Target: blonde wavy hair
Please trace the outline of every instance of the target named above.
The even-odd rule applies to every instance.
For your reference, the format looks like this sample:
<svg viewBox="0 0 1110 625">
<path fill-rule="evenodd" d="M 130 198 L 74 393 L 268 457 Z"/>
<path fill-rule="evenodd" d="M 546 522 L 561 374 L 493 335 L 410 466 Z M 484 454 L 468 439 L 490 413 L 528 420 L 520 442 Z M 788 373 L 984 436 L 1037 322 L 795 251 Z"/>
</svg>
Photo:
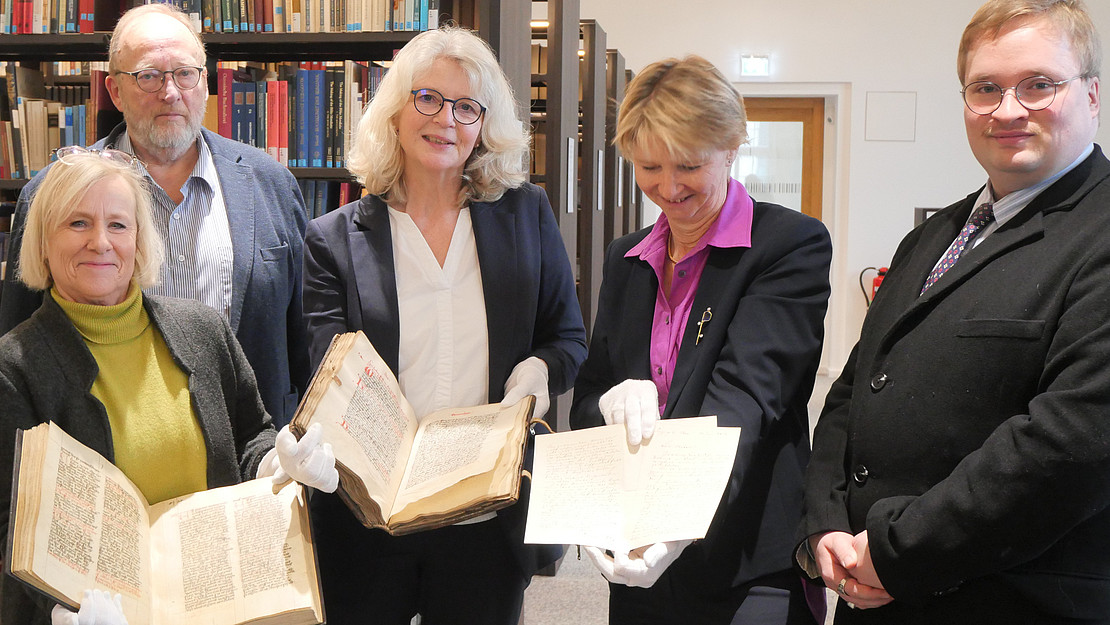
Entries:
<svg viewBox="0 0 1110 625">
<path fill-rule="evenodd" d="M 48 170 L 44 180 L 35 192 L 27 216 L 19 259 L 18 278 L 31 289 L 45 291 L 54 283 L 47 260 L 51 237 L 71 216 L 93 186 L 102 181 L 114 177 L 124 181 L 135 201 L 136 247 L 133 281 L 143 288 L 157 284 L 163 259 L 163 242 L 153 224 L 151 198 L 144 178 L 134 167 L 113 162 L 94 153 L 67 157 L 67 162 L 55 162 Z"/>
<path fill-rule="evenodd" d="M 404 178 L 404 156 L 396 130 L 396 118 L 405 106 L 411 106 L 411 91 L 416 80 L 438 60 L 447 59 L 458 64 L 466 75 L 475 99 L 486 107 L 476 147 L 465 165 L 459 200 L 460 207 L 472 201 L 492 201 L 498 199 L 509 189 L 518 187 L 528 179 L 526 165 L 530 138 L 528 129 L 517 115 L 517 104 L 507 78 L 488 44 L 469 30 L 456 27 L 446 27 L 421 33 L 405 45 L 396 56 L 373 99 L 365 110 L 352 137 L 352 144 L 348 160 L 348 169 L 370 193 L 392 201 L 404 202 L 407 196 Z"/>
</svg>

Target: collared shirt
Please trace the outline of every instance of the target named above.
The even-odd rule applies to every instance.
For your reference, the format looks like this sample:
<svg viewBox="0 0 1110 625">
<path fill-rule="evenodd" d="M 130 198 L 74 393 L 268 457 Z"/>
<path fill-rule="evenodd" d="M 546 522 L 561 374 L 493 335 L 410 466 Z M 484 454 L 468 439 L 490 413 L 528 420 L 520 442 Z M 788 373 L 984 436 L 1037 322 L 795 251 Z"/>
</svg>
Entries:
<svg viewBox="0 0 1110 625">
<path fill-rule="evenodd" d="M 972 249 L 978 245 L 990 235 L 1033 201 L 1042 192 L 1080 164 L 1093 152 L 1094 145 L 1090 144 L 1074 162 L 1049 178 L 1028 188 L 1012 192 L 995 201 L 989 180 L 974 204 L 978 207 L 986 203 L 993 203 L 994 220 L 980 231 L 971 242 Z"/>
<path fill-rule="evenodd" d="M 754 203 L 743 185 L 735 179 L 730 179 L 725 201 L 717 218 L 687 256 L 675 265 L 669 294 L 664 292 L 664 268 L 668 252 L 668 242 L 671 230 L 666 216 L 661 213 L 651 232 L 625 255 L 626 259 L 637 257 L 649 264 L 656 273 L 659 286 L 656 298 L 650 346 L 651 377 L 657 388 L 661 413 L 665 407 L 680 347 L 710 248 L 751 247 L 751 237 Z M 699 319 L 709 316 L 706 311 L 695 311 Z"/>
<path fill-rule="evenodd" d="M 198 138 L 198 159 L 190 176 L 180 190 L 184 198 L 179 205 L 155 182 L 143 165 L 139 167 L 152 185 L 153 221 L 164 242 L 165 257 L 158 284 L 146 289 L 147 293 L 201 301 L 218 312 L 229 322 L 232 298 L 233 252 L 229 221 L 219 179 L 209 146 L 202 138 Z M 134 154 L 128 134 L 124 132 L 120 137 L 116 148 Z"/>
<path fill-rule="evenodd" d="M 419 229 L 408 214 L 389 208 L 398 299 L 399 331 L 398 379 L 402 392 L 412 406 L 418 418 L 440 409 L 488 404 L 489 367 L 488 338 L 484 295 L 476 246 L 469 209 L 463 209 L 459 214 L 444 263 L 441 267 Z"/>
</svg>

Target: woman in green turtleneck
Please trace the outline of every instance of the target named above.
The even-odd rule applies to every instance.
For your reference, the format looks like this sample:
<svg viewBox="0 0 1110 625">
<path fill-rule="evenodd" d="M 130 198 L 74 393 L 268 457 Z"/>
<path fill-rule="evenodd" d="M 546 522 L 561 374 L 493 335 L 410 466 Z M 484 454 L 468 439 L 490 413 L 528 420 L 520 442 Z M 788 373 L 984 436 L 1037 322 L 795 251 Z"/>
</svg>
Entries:
<svg viewBox="0 0 1110 625">
<path fill-rule="evenodd" d="M 31 205 L 24 232 L 17 278 L 32 288 L 49 291 L 37 313 L 0 339 L 0 476 L 11 475 L 15 432 L 50 420 L 113 462 L 141 489 L 150 503 L 253 478 L 265 453 L 273 447 L 275 433 L 262 404 L 253 373 L 229 327 L 216 312 L 197 302 L 144 295 L 141 289 L 158 279 L 163 247 L 152 222 L 150 203 L 137 160 L 125 153 L 68 148 L 48 172 Z M 52 604 L 32 596 L 8 576 L 0 580 L 0 619 L 6 625 L 51 624 Z M 0 554 L 7 534 L 10 480 L 0 477 Z M 96 604 L 98 622 L 124 623 L 111 600 Z M 75 615 L 58 609 L 53 622 L 62 624 Z"/>
</svg>

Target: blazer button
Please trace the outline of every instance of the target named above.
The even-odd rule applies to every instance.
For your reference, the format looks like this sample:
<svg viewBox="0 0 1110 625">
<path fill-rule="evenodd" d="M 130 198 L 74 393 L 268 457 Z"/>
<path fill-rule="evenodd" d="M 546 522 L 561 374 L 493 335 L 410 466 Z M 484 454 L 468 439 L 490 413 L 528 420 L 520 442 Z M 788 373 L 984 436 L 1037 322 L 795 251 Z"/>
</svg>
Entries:
<svg viewBox="0 0 1110 625">
<path fill-rule="evenodd" d="M 863 486 L 868 481 L 869 475 L 868 469 L 863 465 L 857 465 L 853 472 L 852 478 L 856 484 Z"/>
<path fill-rule="evenodd" d="M 871 379 L 870 384 L 871 389 L 875 392 L 880 391 L 886 384 L 889 380 L 889 377 L 884 373 L 877 374 Z"/>
</svg>

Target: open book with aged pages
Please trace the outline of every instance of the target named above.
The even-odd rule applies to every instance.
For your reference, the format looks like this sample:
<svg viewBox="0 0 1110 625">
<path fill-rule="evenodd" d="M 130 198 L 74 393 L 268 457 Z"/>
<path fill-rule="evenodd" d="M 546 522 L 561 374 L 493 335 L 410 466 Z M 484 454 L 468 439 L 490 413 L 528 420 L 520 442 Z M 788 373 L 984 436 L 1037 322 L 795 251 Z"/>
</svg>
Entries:
<svg viewBox="0 0 1110 625">
<path fill-rule="evenodd" d="M 332 444 L 341 481 L 337 491 L 364 526 L 381 528 L 395 535 L 446 526 L 505 507 L 517 501 L 535 398 L 530 395 L 513 406 L 502 409 L 498 404 L 441 410 L 419 418 L 402 393 L 395 376 L 361 331 L 335 335 L 289 427 L 300 438 L 314 422 L 323 426 L 323 440 Z"/>
<path fill-rule="evenodd" d="M 276 491 L 271 479 L 260 479 L 183 496 L 152 505 L 117 467 L 73 438 L 51 422 L 18 433 L 5 571 L 75 611 L 85 589 L 96 588 L 120 594 L 125 615 L 131 624 L 181 625 L 201 623 L 212 625 L 314 625 L 325 621 L 303 487 L 291 481 Z"/>
</svg>

